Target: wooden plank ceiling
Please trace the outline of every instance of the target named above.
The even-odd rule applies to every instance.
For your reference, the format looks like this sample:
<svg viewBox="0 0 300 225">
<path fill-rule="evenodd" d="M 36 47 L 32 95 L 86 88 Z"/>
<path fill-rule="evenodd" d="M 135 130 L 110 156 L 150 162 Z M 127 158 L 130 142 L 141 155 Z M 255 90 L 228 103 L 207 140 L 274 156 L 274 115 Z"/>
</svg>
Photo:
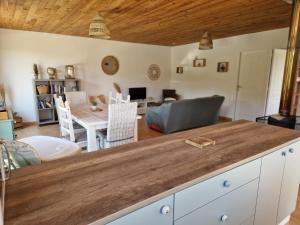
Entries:
<svg viewBox="0 0 300 225">
<path fill-rule="evenodd" d="M 197 42 L 204 31 L 210 31 L 214 39 L 285 27 L 289 26 L 290 17 L 292 6 L 280 0 L 0 0 L 0 28 L 6 28 L 81 36 L 88 36 L 89 23 L 95 15 L 97 11 L 105 11 L 108 26 L 113 40 L 162 45 L 171 46 Z"/>
</svg>

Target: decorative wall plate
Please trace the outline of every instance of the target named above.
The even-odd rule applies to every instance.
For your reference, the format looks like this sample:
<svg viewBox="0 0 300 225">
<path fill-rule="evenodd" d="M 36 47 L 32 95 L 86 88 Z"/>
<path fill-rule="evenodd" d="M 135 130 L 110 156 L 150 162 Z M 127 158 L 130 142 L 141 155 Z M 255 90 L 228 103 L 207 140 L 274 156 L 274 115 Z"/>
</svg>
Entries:
<svg viewBox="0 0 300 225">
<path fill-rule="evenodd" d="M 103 72 L 107 74 L 108 75 L 113 75 L 117 73 L 119 69 L 119 63 L 117 58 L 113 56 L 107 56 L 103 58 L 101 65 Z"/>
<path fill-rule="evenodd" d="M 148 71 L 148 75 L 149 79 L 155 81 L 153 80 L 157 80 L 160 76 L 161 72 L 160 71 L 160 67 L 156 64 L 152 64 L 151 66 L 150 64 Z"/>
</svg>

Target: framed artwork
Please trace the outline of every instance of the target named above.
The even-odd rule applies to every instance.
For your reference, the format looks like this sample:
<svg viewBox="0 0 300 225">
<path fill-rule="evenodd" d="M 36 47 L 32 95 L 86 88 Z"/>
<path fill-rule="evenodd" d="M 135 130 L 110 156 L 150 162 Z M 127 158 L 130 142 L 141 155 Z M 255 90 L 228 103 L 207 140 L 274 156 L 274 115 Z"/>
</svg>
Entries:
<svg viewBox="0 0 300 225">
<path fill-rule="evenodd" d="M 65 68 L 65 78 L 68 79 L 74 79 L 75 78 L 74 75 L 74 66 L 72 65 L 66 65 Z"/>
<path fill-rule="evenodd" d="M 195 58 L 193 61 L 193 67 L 205 67 L 206 65 L 206 59 L 202 58 L 202 59 Z"/>
<path fill-rule="evenodd" d="M 228 72 L 229 68 L 229 62 L 219 62 L 217 68 L 217 72 Z"/>
<path fill-rule="evenodd" d="M 181 66 L 177 67 L 176 68 L 176 73 L 179 74 L 183 74 L 183 67 Z"/>
</svg>

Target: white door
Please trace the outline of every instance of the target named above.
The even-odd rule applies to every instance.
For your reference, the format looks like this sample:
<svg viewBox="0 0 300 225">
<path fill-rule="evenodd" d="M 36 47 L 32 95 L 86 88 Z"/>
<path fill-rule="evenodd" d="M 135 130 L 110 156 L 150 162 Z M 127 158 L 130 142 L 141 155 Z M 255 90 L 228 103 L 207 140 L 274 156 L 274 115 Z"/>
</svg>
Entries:
<svg viewBox="0 0 300 225">
<path fill-rule="evenodd" d="M 284 49 L 275 49 L 274 51 L 273 49 L 272 63 L 270 77 L 268 95 L 267 99 L 266 114 L 267 116 L 271 115 L 278 114 L 279 110 L 281 94 L 283 79 L 285 64 L 287 51 Z"/>
<path fill-rule="evenodd" d="M 245 119 L 255 121 L 255 118 L 265 115 L 267 93 L 271 63 L 272 51 L 249 51 L 247 52 L 241 52 L 240 67 L 238 83 L 236 104 L 235 115 L 235 120 L 241 119 Z"/>
</svg>

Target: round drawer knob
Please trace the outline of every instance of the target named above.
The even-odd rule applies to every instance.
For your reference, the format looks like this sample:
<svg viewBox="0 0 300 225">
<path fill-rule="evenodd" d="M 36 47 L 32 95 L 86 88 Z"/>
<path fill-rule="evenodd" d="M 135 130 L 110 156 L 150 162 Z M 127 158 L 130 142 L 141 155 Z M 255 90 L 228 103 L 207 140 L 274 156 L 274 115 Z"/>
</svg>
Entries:
<svg viewBox="0 0 300 225">
<path fill-rule="evenodd" d="M 171 209 L 170 206 L 166 205 L 167 206 L 163 206 L 161 209 L 161 213 L 162 215 L 166 215 L 170 213 Z"/>
<path fill-rule="evenodd" d="M 226 187 L 230 187 L 231 185 L 230 181 L 227 180 L 223 182 L 223 186 Z"/>
<path fill-rule="evenodd" d="M 290 148 L 289 151 L 290 153 L 294 153 L 294 149 L 292 148 Z"/>
<path fill-rule="evenodd" d="M 282 153 L 282 156 L 286 156 L 286 152 L 284 150 Z"/>
<path fill-rule="evenodd" d="M 223 215 L 222 217 L 221 215 L 221 220 L 222 222 L 226 222 L 228 220 L 228 216 L 227 215 Z"/>
</svg>

